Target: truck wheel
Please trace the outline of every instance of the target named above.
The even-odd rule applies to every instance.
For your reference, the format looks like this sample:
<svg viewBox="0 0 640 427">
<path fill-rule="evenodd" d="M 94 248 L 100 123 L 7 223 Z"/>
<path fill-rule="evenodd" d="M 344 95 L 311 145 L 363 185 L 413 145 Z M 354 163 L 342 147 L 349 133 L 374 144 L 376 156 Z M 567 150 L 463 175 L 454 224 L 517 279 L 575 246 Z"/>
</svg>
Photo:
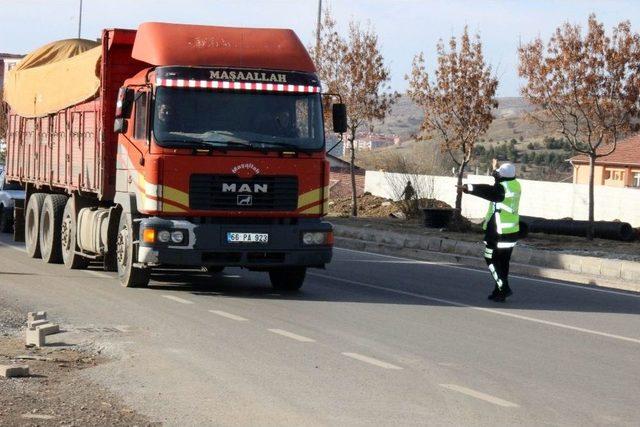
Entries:
<svg viewBox="0 0 640 427">
<path fill-rule="evenodd" d="M 294 268 L 271 270 L 269 274 L 272 286 L 275 290 L 286 291 L 296 291 L 300 289 L 304 283 L 306 272 L 306 267 L 294 267 Z"/>
<path fill-rule="evenodd" d="M 13 213 L 11 208 L 6 208 L 0 204 L 0 232 L 5 233 L 11 233 L 13 229 Z"/>
<path fill-rule="evenodd" d="M 69 197 L 64 208 L 60 230 L 60 241 L 63 263 L 69 269 L 85 269 L 89 264 L 89 260 L 77 253 L 77 244 L 76 240 L 77 224 L 74 202 L 73 198 Z"/>
<path fill-rule="evenodd" d="M 130 214 L 123 212 L 120 219 L 116 244 L 116 252 L 118 277 L 122 285 L 126 287 L 146 287 L 150 279 L 150 269 L 135 267 L 134 265 L 137 261 L 137 253 L 133 241 L 138 237 Z"/>
<path fill-rule="evenodd" d="M 52 194 L 46 196 L 42 209 L 39 227 L 39 244 L 43 261 L 50 263 L 60 263 L 62 259 L 61 235 L 60 231 L 63 219 L 63 215 L 66 205 L 67 197 L 63 195 Z"/>
<path fill-rule="evenodd" d="M 40 193 L 33 193 L 29 199 L 26 210 L 25 219 L 25 243 L 27 254 L 33 258 L 39 258 L 41 254 L 39 242 L 39 235 L 40 221 L 42 208 L 46 194 Z"/>
</svg>

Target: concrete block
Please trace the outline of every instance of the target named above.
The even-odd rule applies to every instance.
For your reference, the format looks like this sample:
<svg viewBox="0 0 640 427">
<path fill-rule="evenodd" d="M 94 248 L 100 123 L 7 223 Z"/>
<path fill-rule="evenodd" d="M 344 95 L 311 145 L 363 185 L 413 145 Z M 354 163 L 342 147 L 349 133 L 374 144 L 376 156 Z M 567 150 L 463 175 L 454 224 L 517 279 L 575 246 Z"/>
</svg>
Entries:
<svg viewBox="0 0 640 427">
<path fill-rule="evenodd" d="M 628 261 L 620 261 L 621 265 L 621 278 L 628 281 L 636 282 L 640 282 L 640 263 L 636 262 Z"/>
<path fill-rule="evenodd" d="M 430 251 L 440 252 L 441 251 L 443 239 L 439 238 L 435 237 L 437 238 L 430 238 L 428 242 L 428 246 L 426 249 Z"/>
<path fill-rule="evenodd" d="M 622 266 L 622 262 L 620 260 L 612 259 L 601 259 L 601 275 L 606 277 L 619 278 L 621 277 Z"/>
<path fill-rule="evenodd" d="M 29 323 L 40 320 L 46 320 L 48 314 L 44 311 L 39 311 L 37 312 L 29 312 L 27 318 L 28 323 Z"/>
<path fill-rule="evenodd" d="M 516 246 L 512 254 L 512 261 L 518 263 L 525 264 L 529 264 L 534 251 L 532 249 L 519 246 Z"/>
<path fill-rule="evenodd" d="M 540 266 L 544 267 L 547 266 L 547 251 L 537 250 L 533 250 L 531 253 L 529 262 L 531 265 Z"/>
<path fill-rule="evenodd" d="M 22 377 L 29 376 L 29 369 L 28 365 L 20 364 L 15 364 L 11 365 L 0 365 L 0 376 L 7 378 L 18 377 Z"/>
<path fill-rule="evenodd" d="M 456 242 L 455 240 L 447 239 L 442 239 L 440 251 L 442 252 L 449 253 L 455 253 Z"/>
<path fill-rule="evenodd" d="M 582 261 L 583 257 L 567 254 L 556 254 L 550 253 L 549 259 L 550 263 L 545 266 L 551 268 L 558 268 L 578 273 L 582 273 Z M 597 275 L 599 275 L 599 266 Z"/>
<path fill-rule="evenodd" d="M 455 253 L 460 255 L 471 256 L 480 256 L 484 253 L 481 247 L 477 242 L 457 241 L 455 248 Z"/>
<path fill-rule="evenodd" d="M 36 328 L 37 329 L 26 329 L 26 346 L 29 347 L 35 346 L 40 347 L 44 346 L 45 342 L 45 335 L 40 330 Z"/>
<path fill-rule="evenodd" d="M 50 323 L 39 325 L 33 328 L 28 328 L 26 331 L 26 346 L 32 346 L 41 347 L 45 345 L 45 336 L 59 333 L 60 331 L 59 325 L 54 324 Z"/>
<path fill-rule="evenodd" d="M 48 324 L 41 325 L 36 327 L 36 329 L 41 331 L 45 336 L 59 333 L 60 331 L 59 325 L 55 324 L 47 323 Z"/>
<path fill-rule="evenodd" d="M 601 260 L 596 258 L 590 257 L 583 257 L 581 264 L 581 272 L 585 274 L 596 275 L 598 276 L 602 274 L 602 264 Z"/>
<path fill-rule="evenodd" d="M 43 320 L 28 321 L 28 328 L 33 329 L 35 329 L 35 327 L 49 323 L 49 321 L 45 319 L 41 319 Z"/>
<path fill-rule="evenodd" d="M 419 237 L 408 237 L 405 241 L 405 247 L 411 249 L 422 249 L 423 240 Z"/>
</svg>

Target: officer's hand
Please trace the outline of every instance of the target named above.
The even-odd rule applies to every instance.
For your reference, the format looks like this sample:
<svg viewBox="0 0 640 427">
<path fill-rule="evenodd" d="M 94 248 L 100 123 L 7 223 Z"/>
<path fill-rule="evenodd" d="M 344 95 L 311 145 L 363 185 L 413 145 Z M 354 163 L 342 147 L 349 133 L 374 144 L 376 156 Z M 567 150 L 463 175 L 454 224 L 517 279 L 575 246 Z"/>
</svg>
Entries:
<svg viewBox="0 0 640 427">
<path fill-rule="evenodd" d="M 492 161 L 492 168 L 493 170 L 497 169 L 498 165 L 498 161 L 497 158 L 493 158 Z"/>
</svg>

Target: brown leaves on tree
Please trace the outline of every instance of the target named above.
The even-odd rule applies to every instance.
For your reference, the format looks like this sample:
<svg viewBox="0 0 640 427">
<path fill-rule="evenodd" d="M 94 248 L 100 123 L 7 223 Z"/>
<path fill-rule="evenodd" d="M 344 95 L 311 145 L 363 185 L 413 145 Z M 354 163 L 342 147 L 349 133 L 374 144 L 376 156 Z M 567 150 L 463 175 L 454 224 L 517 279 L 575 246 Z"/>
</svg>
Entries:
<svg viewBox="0 0 640 427">
<path fill-rule="evenodd" d="M 595 161 L 598 157 L 607 156 L 615 150 L 617 141 L 632 130 L 634 120 L 637 124 L 640 90 L 640 35 L 632 32 L 629 21 L 622 22 L 613 28 L 611 36 L 607 36 L 603 24 L 597 21 L 595 15 L 590 15 L 585 35 L 580 26 L 566 23 L 557 29 L 546 45 L 538 38 L 519 48 L 519 75 L 527 80 L 521 94 L 531 103 L 540 107 L 541 111 L 531 117 L 540 124 L 562 134 L 576 151 L 589 156 L 591 165 L 589 215 L 589 220 L 593 221 L 593 182 Z"/>
<path fill-rule="evenodd" d="M 329 10 L 325 10 L 321 24 L 319 45 L 310 49 L 315 62 L 318 74 L 328 93 L 340 94 L 347 107 L 348 121 L 347 141 L 350 148 L 350 158 L 353 200 L 352 215 L 357 216 L 357 205 L 354 170 L 355 158 L 354 142 L 358 129 L 374 120 L 384 120 L 399 95 L 391 92 L 388 83 L 390 79 L 390 72 L 380 51 L 378 37 L 374 29 L 369 26 L 363 26 L 357 22 L 350 22 L 348 36 L 345 40 L 336 30 L 336 22 Z M 330 118 L 325 115 L 325 123 L 331 123 Z M 325 114 L 330 113 L 331 108 L 325 108 Z"/>
<path fill-rule="evenodd" d="M 462 178 L 466 167 L 472 158 L 474 145 L 480 136 L 486 132 L 493 119 L 492 111 L 498 104 L 495 97 L 498 81 L 492 73 L 490 66 L 485 63 L 482 51 L 482 44 L 478 34 L 472 41 L 466 26 L 458 44 L 456 37 L 451 37 L 447 47 L 441 39 L 437 46 L 437 65 L 435 73 L 435 80 L 431 80 L 425 66 L 425 60 L 422 52 L 414 57 L 411 75 L 406 77 L 409 81 L 408 96 L 422 108 L 425 116 L 420 130 L 426 136 L 438 135 L 442 141 L 442 150 L 448 153 L 458 167 L 458 183 L 462 184 Z M 458 192 L 455 209 L 461 209 L 462 192 Z"/>
</svg>

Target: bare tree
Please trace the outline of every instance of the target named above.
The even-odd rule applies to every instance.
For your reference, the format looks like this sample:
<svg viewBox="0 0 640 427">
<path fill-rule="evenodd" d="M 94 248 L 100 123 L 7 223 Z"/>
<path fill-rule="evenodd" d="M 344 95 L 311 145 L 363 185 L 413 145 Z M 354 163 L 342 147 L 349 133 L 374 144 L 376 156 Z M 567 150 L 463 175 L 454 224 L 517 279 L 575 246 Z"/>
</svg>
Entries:
<svg viewBox="0 0 640 427">
<path fill-rule="evenodd" d="M 6 142 L 6 135 L 8 127 L 8 104 L 4 100 L 4 96 L 3 89 L 4 88 L 0 87 L 0 142 Z M 3 150 L 0 150 L 0 163 L 4 163 L 6 154 Z"/>
<path fill-rule="evenodd" d="M 390 72 L 379 49 L 378 35 L 370 25 L 363 26 L 358 22 L 350 22 L 347 40 L 340 36 L 336 29 L 336 22 L 327 8 L 320 29 L 320 47 L 311 49 L 320 78 L 329 93 L 339 93 L 347 107 L 348 117 L 348 127 L 347 140 L 350 151 L 350 167 L 352 190 L 352 215 L 357 217 L 357 204 L 355 174 L 355 162 L 356 152 L 354 144 L 358 130 L 375 119 L 383 120 L 389 112 L 398 95 L 389 91 Z"/>
<path fill-rule="evenodd" d="M 424 114 L 421 132 L 428 135 L 435 133 L 442 141 L 441 149 L 448 153 L 457 167 L 458 185 L 462 185 L 462 179 L 466 168 L 473 156 L 475 143 L 487 130 L 493 120 L 492 109 L 497 108 L 498 103 L 495 97 L 498 81 L 492 73 L 490 66 L 485 63 L 482 51 L 482 45 L 479 35 L 472 41 L 465 26 L 459 45 L 456 38 L 452 37 L 448 44 L 448 51 L 441 39 L 437 45 L 438 58 L 434 81 L 430 79 L 425 67 L 425 62 L 423 52 L 414 57 L 411 75 L 405 77 L 409 82 L 408 94 L 413 101 L 423 108 Z M 456 199 L 455 209 L 461 213 L 462 193 L 459 189 Z"/>
<path fill-rule="evenodd" d="M 603 24 L 597 21 L 595 15 L 589 15 L 587 33 L 583 35 L 580 26 L 567 23 L 558 28 L 545 46 L 539 37 L 530 43 L 519 47 L 519 75 L 528 81 L 521 91 L 525 98 L 542 109 L 541 113 L 529 115 L 538 123 L 561 133 L 570 143 L 573 149 L 588 156 L 590 165 L 589 194 L 589 219 L 588 238 L 593 239 L 594 203 L 594 171 L 597 158 L 609 155 L 616 149 L 617 141 L 632 129 L 633 118 L 637 117 L 640 86 L 640 35 L 632 33 L 629 21 L 620 22 L 613 30 L 611 37 L 606 35 Z"/>
</svg>

